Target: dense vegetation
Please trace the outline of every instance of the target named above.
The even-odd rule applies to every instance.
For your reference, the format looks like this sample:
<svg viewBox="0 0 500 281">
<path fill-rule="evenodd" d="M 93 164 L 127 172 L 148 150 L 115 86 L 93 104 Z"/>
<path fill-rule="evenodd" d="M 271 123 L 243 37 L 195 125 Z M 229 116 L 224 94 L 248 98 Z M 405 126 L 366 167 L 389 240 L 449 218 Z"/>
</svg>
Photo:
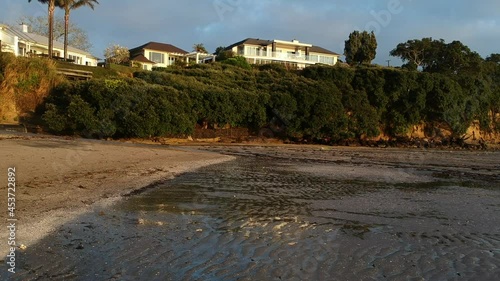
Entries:
<svg viewBox="0 0 500 281">
<path fill-rule="evenodd" d="M 300 71 L 287 69 L 280 65 L 250 66 L 244 58 L 230 55 L 224 60 L 212 64 L 170 67 L 151 72 L 115 65 L 110 68 L 94 68 L 63 63 L 55 63 L 45 59 L 16 58 L 8 54 L 0 54 L 0 117 L 5 118 L 6 112 L 16 111 L 20 115 L 30 114 L 50 131 L 57 134 L 76 134 L 88 137 L 116 137 L 185 136 L 191 134 L 197 125 L 204 127 L 239 127 L 248 128 L 257 133 L 264 128 L 276 136 L 289 139 L 337 142 L 348 139 L 363 139 L 381 134 L 391 137 L 405 136 L 416 125 L 425 124 L 429 130 L 427 135 L 433 136 L 435 127 L 445 128 L 455 137 L 462 137 L 473 121 L 479 121 L 482 132 L 500 132 L 500 55 L 493 54 L 484 60 L 458 41 L 447 44 L 442 40 L 423 39 L 399 44 L 392 54 L 403 59 L 406 63 L 403 68 L 384 68 L 362 64 L 356 67 L 328 66 L 312 66 Z M 94 79 L 83 82 L 67 82 L 56 74 L 56 67 L 93 70 Z M 436 51 L 439 56 L 429 56 Z"/>
<path fill-rule="evenodd" d="M 316 66 L 300 71 L 289 71 L 278 65 L 263 65 L 258 68 L 248 69 L 228 64 L 215 63 L 210 65 L 197 65 L 182 69 L 171 69 L 155 72 L 137 72 L 134 79 L 97 79 L 86 82 L 60 84 L 52 93 L 39 112 L 50 129 L 56 133 L 74 133 L 95 137 L 140 137 L 190 134 L 197 124 L 207 123 L 222 126 L 247 127 L 256 130 L 273 123 L 276 133 L 284 137 L 299 139 L 328 139 L 332 141 L 376 136 L 383 131 L 390 136 L 404 135 L 413 126 L 423 122 L 444 124 L 457 136 L 463 135 L 473 120 L 480 120 L 483 130 L 499 129 L 499 124 L 492 123 L 491 112 L 498 112 L 498 90 L 492 89 L 492 80 L 483 76 L 464 80 L 433 73 L 424 73 L 385 68 L 351 68 Z"/>
<path fill-rule="evenodd" d="M 0 122 L 9 122 L 18 121 L 19 115 L 25 113 L 34 111 L 37 106 L 41 104 L 54 86 L 64 80 L 56 72 L 56 68 L 54 62 L 40 58 L 24 58 L 22 57 L 16 58 L 13 54 L 0 52 Z"/>
</svg>

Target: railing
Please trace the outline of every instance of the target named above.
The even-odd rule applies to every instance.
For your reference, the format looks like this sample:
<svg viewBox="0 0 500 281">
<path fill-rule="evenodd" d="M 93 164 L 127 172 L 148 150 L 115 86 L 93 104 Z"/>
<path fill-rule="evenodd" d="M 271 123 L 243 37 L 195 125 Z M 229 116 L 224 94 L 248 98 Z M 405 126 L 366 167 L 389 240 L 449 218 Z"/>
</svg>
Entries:
<svg viewBox="0 0 500 281">
<path fill-rule="evenodd" d="M 275 58 L 283 60 L 298 61 L 305 61 L 318 63 L 333 64 L 335 59 L 329 57 L 325 57 L 316 55 L 312 56 L 300 55 L 293 54 L 280 52 L 269 52 L 270 56 L 268 56 L 268 52 L 264 51 L 247 53 L 240 51 L 237 55 L 246 56 L 253 56 L 263 58 Z"/>
<path fill-rule="evenodd" d="M 58 68 L 56 73 L 66 76 L 66 78 L 74 80 L 87 80 L 92 79 L 93 75 L 93 73 L 89 71 L 77 70 L 74 69 Z"/>
</svg>

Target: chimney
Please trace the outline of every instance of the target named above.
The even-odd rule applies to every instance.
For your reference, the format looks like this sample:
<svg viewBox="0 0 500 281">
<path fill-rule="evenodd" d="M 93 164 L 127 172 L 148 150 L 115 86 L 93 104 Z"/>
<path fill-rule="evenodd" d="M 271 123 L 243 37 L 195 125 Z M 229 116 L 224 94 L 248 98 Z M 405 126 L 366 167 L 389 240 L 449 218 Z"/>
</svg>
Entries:
<svg viewBox="0 0 500 281">
<path fill-rule="evenodd" d="M 299 40 L 295 39 L 293 39 L 292 42 L 295 43 L 299 43 Z"/>
<path fill-rule="evenodd" d="M 20 25 L 22 26 L 22 30 L 24 33 L 28 33 L 28 25 L 23 23 Z"/>
</svg>

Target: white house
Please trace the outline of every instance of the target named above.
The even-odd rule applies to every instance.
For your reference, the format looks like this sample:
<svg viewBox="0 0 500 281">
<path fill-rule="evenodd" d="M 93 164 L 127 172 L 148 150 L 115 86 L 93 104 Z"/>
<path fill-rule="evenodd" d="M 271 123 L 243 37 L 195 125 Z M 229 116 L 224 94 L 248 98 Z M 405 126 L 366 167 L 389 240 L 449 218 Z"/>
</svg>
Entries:
<svg viewBox="0 0 500 281">
<path fill-rule="evenodd" d="M 152 70 L 153 67 L 167 67 L 173 65 L 178 60 L 182 60 L 182 62 L 188 64 L 191 62 L 197 63 L 198 64 L 213 61 L 215 56 L 211 54 L 196 52 L 187 53 L 188 52 L 173 45 L 164 43 L 154 42 L 150 42 L 140 46 L 129 50 L 130 54 L 130 60 L 134 65 L 134 62 L 140 64 L 144 70 Z"/>
<path fill-rule="evenodd" d="M 341 55 L 323 48 L 306 43 L 299 42 L 298 40 L 287 41 L 279 40 L 265 40 L 250 38 L 246 39 L 231 45 L 226 48 L 226 50 L 231 50 L 237 55 L 245 57 L 249 63 L 254 64 L 280 63 L 294 66 L 300 69 L 311 65 L 318 64 L 335 65 Z"/>
<path fill-rule="evenodd" d="M 13 53 L 17 56 L 41 56 L 48 55 L 48 38 L 40 35 L 28 32 L 28 25 L 22 25 L 22 29 L 13 28 L 9 26 L 0 24 L 0 44 L 2 52 L 9 52 Z M 87 52 L 68 45 L 68 59 L 72 60 L 75 64 L 91 66 L 97 66 L 98 58 Z M 64 44 L 54 40 L 53 49 L 53 56 L 61 59 L 64 55 Z"/>
<path fill-rule="evenodd" d="M 130 54 L 130 58 L 131 62 L 136 62 L 140 63 L 145 70 L 152 70 L 153 67 L 167 67 L 174 64 L 176 60 L 183 59 L 189 53 L 177 47 L 170 44 L 161 43 L 155 42 L 150 42 L 135 48 L 129 50 Z"/>
</svg>

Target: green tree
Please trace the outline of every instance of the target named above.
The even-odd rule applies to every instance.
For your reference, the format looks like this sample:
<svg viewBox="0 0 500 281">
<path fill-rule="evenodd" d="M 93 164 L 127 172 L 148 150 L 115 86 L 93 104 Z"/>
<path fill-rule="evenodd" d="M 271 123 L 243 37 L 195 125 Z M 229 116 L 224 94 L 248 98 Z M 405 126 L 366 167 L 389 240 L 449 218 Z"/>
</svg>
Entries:
<svg viewBox="0 0 500 281">
<path fill-rule="evenodd" d="M 476 74 L 480 73 L 481 63 L 482 65 L 483 60 L 480 55 L 476 52 L 470 50 L 469 48 L 459 41 L 455 41 L 444 45 L 437 54 L 439 54 L 433 66 L 428 71 L 449 74 Z"/>
<path fill-rule="evenodd" d="M 193 50 L 194 52 L 203 53 L 208 53 L 208 52 L 204 46 L 204 44 L 202 43 L 197 43 L 199 44 L 194 44 L 193 46 Z"/>
<path fill-rule="evenodd" d="M 496 131 L 500 131 L 500 69 L 500 54 L 492 54 L 486 58 L 484 70 L 486 76 L 489 78 L 491 90 L 488 103 L 489 107 L 488 113 L 492 122 L 493 120 L 493 127 Z"/>
<path fill-rule="evenodd" d="M 423 71 L 450 74 L 477 73 L 483 60 L 477 53 L 472 51 L 466 46 L 459 41 L 454 41 L 447 44 L 443 39 L 437 40 L 432 40 L 432 38 L 424 38 L 420 40 L 416 39 L 407 41 L 408 42 L 398 44 L 396 48 L 391 51 L 389 55 L 400 58 L 406 63 L 403 67 L 415 69 L 421 67 Z"/>
<path fill-rule="evenodd" d="M 40 3 L 49 5 L 48 6 L 48 30 L 49 28 L 48 35 L 48 57 L 52 59 L 53 47 L 53 35 L 54 15 L 55 7 L 60 5 L 60 0 L 38 0 Z M 28 0 L 29 3 L 33 0 Z"/>
<path fill-rule="evenodd" d="M 226 50 L 226 47 L 219 46 L 215 51 L 216 59 L 216 61 L 223 61 L 236 56 L 232 50 Z"/>
<path fill-rule="evenodd" d="M 403 66 L 406 68 L 415 69 L 415 70 L 419 67 L 426 67 L 429 60 L 433 53 L 433 46 L 436 46 L 433 43 L 432 38 L 424 38 L 421 40 L 416 39 L 412 40 L 408 40 L 407 42 L 398 44 L 396 48 L 391 51 L 390 54 L 392 56 L 401 58 L 406 64 Z"/>
<path fill-rule="evenodd" d="M 500 64 L 500 54 L 496 53 L 494 54 L 492 54 L 486 58 L 486 62 L 490 62 L 498 64 Z"/>
<path fill-rule="evenodd" d="M 372 60 L 376 57 L 377 42 L 376 37 L 373 31 L 370 34 L 366 31 L 361 32 L 355 31 L 349 35 L 349 39 L 345 41 L 345 47 L 344 54 L 346 57 L 346 62 L 351 65 L 370 64 Z"/>
<path fill-rule="evenodd" d="M 226 48 L 227 47 L 221 46 L 220 46 L 216 48 L 214 54 L 217 55 L 218 55 L 223 52 Z"/>
<path fill-rule="evenodd" d="M 65 13 L 65 21 L 64 44 L 64 59 L 67 59 L 68 39 L 69 30 L 70 16 L 71 11 L 77 9 L 81 7 L 86 6 L 91 7 L 89 8 L 94 9 L 94 5 L 100 3 L 96 0 L 59 0 L 59 7 L 63 9 L 64 9 Z"/>
</svg>

